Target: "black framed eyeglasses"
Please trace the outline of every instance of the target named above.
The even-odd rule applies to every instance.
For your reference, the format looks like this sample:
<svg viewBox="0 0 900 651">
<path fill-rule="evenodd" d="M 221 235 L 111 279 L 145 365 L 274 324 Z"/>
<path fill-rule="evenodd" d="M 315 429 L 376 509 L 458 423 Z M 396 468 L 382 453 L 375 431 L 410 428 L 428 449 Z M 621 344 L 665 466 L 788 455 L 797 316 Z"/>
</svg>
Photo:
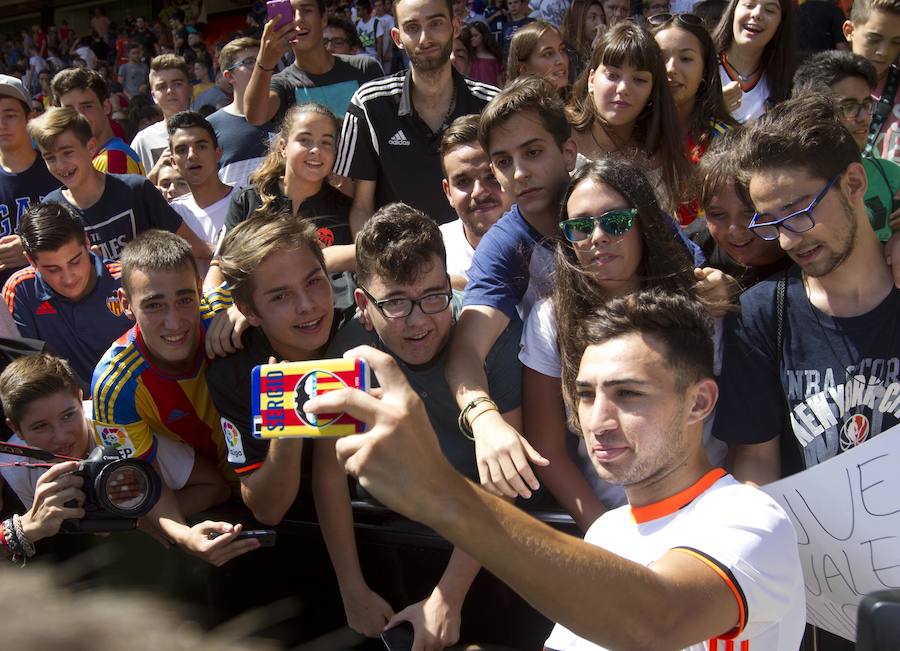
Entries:
<svg viewBox="0 0 900 651">
<path fill-rule="evenodd" d="M 419 306 L 423 314 L 430 315 L 442 312 L 448 308 L 452 299 L 452 290 L 429 294 L 417 299 L 397 298 L 380 300 L 374 297 L 366 288 L 358 286 L 376 307 L 384 317 L 393 319 L 409 317 L 415 306 Z"/>
<path fill-rule="evenodd" d="M 576 243 L 584 241 L 590 238 L 597 227 L 611 237 L 620 237 L 626 234 L 634 225 L 634 219 L 638 211 L 633 208 L 620 208 L 608 211 L 598 216 L 591 216 L 569 219 L 561 222 L 559 226 L 564 236 L 569 242 Z"/>
<path fill-rule="evenodd" d="M 233 71 L 241 67 L 254 65 L 257 59 L 256 55 L 251 57 L 247 57 L 240 61 L 236 62 L 232 65 L 225 69 L 229 71 Z"/>
<path fill-rule="evenodd" d="M 756 235 L 766 241 L 773 241 L 779 239 L 779 229 L 783 228 L 793 233 L 802 233 L 812 229 L 816 223 L 813 211 L 843 172 L 843 170 L 830 179 L 824 187 L 815 197 L 805 209 L 793 212 L 781 218 L 770 221 L 760 221 L 763 216 L 756 212 L 750 222 L 748 228 Z"/>
<path fill-rule="evenodd" d="M 872 98 L 866 98 L 860 102 L 853 99 L 848 98 L 842 100 L 837 103 L 837 107 L 844 119 L 849 120 L 856 120 L 862 117 L 869 117 L 873 115 L 877 102 Z"/>
<path fill-rule="evenodd" d="M 664 25 L 672 21 L 685 25 L 696 27 L 704 25 L 702 18 L 692 13 L 679 13 L 675 14 L 668 12 L 664 12 L 648 17 L 647 21 L 651 26 L 658 27 Z"/>
<path fill-rule="evenodd" d="M 327 48 L 330 45 L 336 47 L 342 47 L 346 46 L 349 42 L 347 38 L 340 37 L 328 38 L 326 37 L 322 39 L 324 44 Z"/>
</svg>

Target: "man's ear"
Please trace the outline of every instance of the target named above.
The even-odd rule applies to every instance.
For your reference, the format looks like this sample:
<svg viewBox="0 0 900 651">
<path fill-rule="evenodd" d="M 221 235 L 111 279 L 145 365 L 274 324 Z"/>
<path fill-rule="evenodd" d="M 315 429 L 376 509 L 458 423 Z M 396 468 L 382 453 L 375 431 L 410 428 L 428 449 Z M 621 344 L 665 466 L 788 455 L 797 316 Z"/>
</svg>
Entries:
<svg viewBox="0 0 900 651">
<path fill-rule="evenodd" d="M 124 314 L 132 321 L 136 321 L 132 308 L 130 301 L 124 289 L 120 287 L 117 291 L 118 298 Z"/>
<path fill-rule="evenodd" d="M 451 200 L 451 196 L 449 190 L 449 181 L 445 178 L 441 181 L 441 186 L 446 197 L 449 203 Z"/>
<path fill-rule="evenodd" d="M 5 420 L 6 425 L 8 429 L 18 434 L 19 433 L 19 429 L 17 425 L 9 418 L 7 417 Z"/>
<path fill-rule="evenodd" d="M 370 317 L 369 310 L 371 306 L 366 295 L 361 289 L 358 288 L 354 290 L 354 301 L 357 307 L 357 314 L 361 323 L 367 331 L 371 331 L 374 327 Z"/>
<path fill-rule="evenodd" d="M 395 27 L 390 30 L 391 37 L 394 43 L 400 50 L 405 50 L 400 39 L 400 33 L 399 28 Z"/>
<path fill-rule="evenodd" d="M 865 169 L 860 162 L 853 162 L 848 167 L 846 171 L 843 186 L 851 203 L 864 198 L 868 187 L 868 181 Z"/>
<path fill-rule="evenodd" d="M 23 254 L 26 260 L 31 267 L 36 268 L 37 266 L 35 260 L 28 253 L 23 251 Z"/>
<path fill-rule="evenodd" d="M 575 167 L 577 159 L 577 144 L 574 139 L 570 138 L 563 143 L 561 147 L 567 171 L 571 172 Z"/>
<path fill-rule="evenodd" d="M 108 118 L 112 112 L 112 105 L 108 97 L 102 103 L 104 113 Z"/>
<path fill-rule="evenodd" d="M 843 34 L 848 43 L 852 43 L 852 38 L 854 31 L 854 26 L 851 20 L 845 20 L 842 27 Z"/>
<path fill-rule="evenodd" d="M 86 146 L 90 153 L 93 158 L 98 151 L 98 147 L 96 139 L 92 137 L 87 142 Z"/>
<path fill-rule="evenodd" d="M 694 384 L 687 394 L 688 399 L 691 400 L 691 405 L 689 419 L 690 424 L 704 421 L 714 409 L 718 398 L 719 392 L 717 382 L 712 378 L 706 378 Z"/>
</svg>

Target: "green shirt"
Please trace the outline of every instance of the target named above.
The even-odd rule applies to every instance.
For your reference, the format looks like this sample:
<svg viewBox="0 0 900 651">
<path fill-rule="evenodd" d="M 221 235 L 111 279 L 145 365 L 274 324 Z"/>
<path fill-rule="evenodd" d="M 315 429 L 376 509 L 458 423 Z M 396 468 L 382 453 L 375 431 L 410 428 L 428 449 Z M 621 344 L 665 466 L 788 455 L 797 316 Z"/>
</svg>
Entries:
<svg viewBox="0 0 900 651">
<path fill-rule="evenodd" d="M 891 236 L 893 231 L 890 226 L 890 216 L 900 205 L 900 201 L 893 199 L 900 189 L 900 165 L 886 159 L 863 157 L 862 162 L 867 175 L 868 187 L 864 200 L 870 222 L 879 240 L 885 243 Z"/>
</svg>

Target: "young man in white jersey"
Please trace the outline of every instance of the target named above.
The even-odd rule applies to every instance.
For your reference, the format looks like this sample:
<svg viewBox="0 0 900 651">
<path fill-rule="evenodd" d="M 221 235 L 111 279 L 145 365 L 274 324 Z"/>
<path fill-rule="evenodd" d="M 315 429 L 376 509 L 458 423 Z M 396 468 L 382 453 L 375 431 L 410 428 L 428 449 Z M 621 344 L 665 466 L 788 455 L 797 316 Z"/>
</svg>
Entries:
<svg viewBox="0 0 900 651">
<path fill-rule="evenodd" d="M 613 300 L 586 325 L 586 346 L 574 383 L 563 388 L 577 430 L 582 433 L 599 476 L 623 485 L 630 504 L 603 514 L 581 541 L 548 527 L 457 475 L 440 453 L 422 403 L 403 378 L 402 370 L 386 355 L 362 346 L 345 355 L 364 358 L 374 369 L 382 389 L 380 399 L 351 389 L 335 392 L 308 402 L 303 410 L 318 413 L 347 412 L 368 422 L 369 432 L 339 439 L 336 450 L 347 471 L 385 505 L 429 526 L 471 555 L 548 617 L 559 622 L 544 647 L 553 651 L 656 648 L 720 651 L 727 649 L 797 651 L 805 622 L 804 586 L 794 530 L 783 510 L 766 495 L 711 467 L 701 445 L 703 421 L 715 406 L 718 390 L 713 375 L 712 323 L 704 308 L 684 297 L 647 291 Z"/>
</svg>

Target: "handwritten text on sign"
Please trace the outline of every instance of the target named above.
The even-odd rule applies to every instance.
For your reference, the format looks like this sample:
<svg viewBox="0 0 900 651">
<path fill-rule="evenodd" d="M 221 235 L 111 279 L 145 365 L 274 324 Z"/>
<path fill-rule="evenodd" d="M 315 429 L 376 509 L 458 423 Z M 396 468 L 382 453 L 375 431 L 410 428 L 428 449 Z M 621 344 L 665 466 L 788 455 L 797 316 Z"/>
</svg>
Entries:
<svg viewBox="0 0 900 651">
<path fill-rule="evenodd" d="M 900 587 L 900 426 L 895 426 L 862 445 L 801 473 L 766 486 L 763 490 L 778 501 L 790 517 L 796 528 L 806 587 L 808 623 L 855 641 L 857 606 L 862 596 L 873 591 Z"/>
</svg>

